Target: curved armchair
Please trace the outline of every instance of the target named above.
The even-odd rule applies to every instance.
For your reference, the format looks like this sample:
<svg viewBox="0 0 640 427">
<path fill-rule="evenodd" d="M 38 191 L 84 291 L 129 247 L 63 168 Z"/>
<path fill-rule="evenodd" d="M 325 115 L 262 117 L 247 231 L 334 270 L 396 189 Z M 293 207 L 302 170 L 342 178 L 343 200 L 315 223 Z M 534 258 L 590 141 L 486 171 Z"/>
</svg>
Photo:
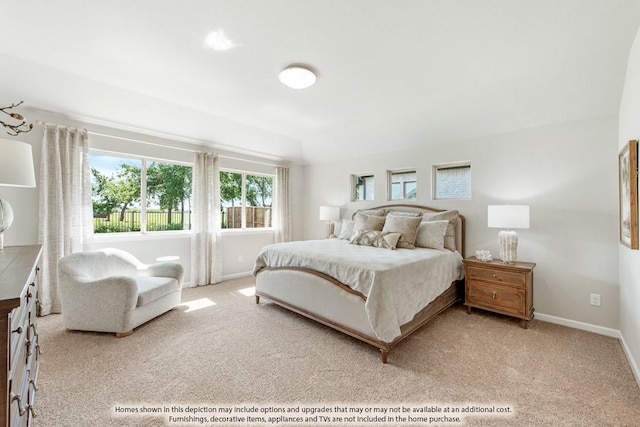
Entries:
<svg viewBox="0 0 640 427">
<path fill-rule="evenodd" d="M 116 333 L 118 337 L 130 335 L 136 327 L 173 308 L 181 302 L 181 286 L 184 272 L 182 264 L 174 262 L 165 262 L 148 265 L 142 263 L 129 253 L 116 249 L 103 249 L 95 251 L 74 253 L 59 260 L 59 284 L 64 324 L 67 329 Z"/>
</svg>

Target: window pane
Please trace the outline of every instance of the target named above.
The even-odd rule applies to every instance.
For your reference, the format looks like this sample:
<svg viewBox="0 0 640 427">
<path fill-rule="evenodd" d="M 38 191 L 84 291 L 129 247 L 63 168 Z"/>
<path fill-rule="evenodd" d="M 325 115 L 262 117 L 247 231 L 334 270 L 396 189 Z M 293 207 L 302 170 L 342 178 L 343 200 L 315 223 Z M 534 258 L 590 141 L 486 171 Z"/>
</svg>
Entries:
<svg viewBox="0 0 640 427">
<path fill-rule="evenodd" d="M 353 191 L 353 195 L 352 199 L 355 201 L 362 200 L 374 200 L 374 175 L 353 175 L 353 182 L 354 186 Z"/>
<path fill-rule="evenodd" d="M 409 171 L 405 172 L 390 172 L 391 200 L 410 199 L 415 199 L 417 196 L 417 183 L 416 185 L 417 175 L 416 171 Z"/>
<path fill-rule="evenodd" d="M 146 231 L 190 230 L 191 197 L 192 181 L 192 167 L 168 163 L 152 162 L 147 164 L 147 190 Z"/>
<path fill-rule="evenodd" d="M 221 226 L 223 229 L 228 228 L 242 228 L 242 173 L 220 171 L 221 212 Z"/>
<path fill-rule="evenodd" d="M 246 187 L 246 228 L 263 228 L 272 226 L 272 201 L 273 181 L 272 177 L 247 175 L 245 183 Z"/>
<path fill-rule="evenodd" d="M 471 199 L 471 165 L 461 165 L 459 166 L 440 166 L 442 167 L 434 166 L 434 199 Z"/>
<path fill-rule="evenodd" d="M 142 160 L 120 157 L 94 153 L 90 153 L 89 158 L 91 170 L 92 197 L 94 218 L 94 232 L 99 233 L 140 231 L 140 197 Z"/>
</svg>

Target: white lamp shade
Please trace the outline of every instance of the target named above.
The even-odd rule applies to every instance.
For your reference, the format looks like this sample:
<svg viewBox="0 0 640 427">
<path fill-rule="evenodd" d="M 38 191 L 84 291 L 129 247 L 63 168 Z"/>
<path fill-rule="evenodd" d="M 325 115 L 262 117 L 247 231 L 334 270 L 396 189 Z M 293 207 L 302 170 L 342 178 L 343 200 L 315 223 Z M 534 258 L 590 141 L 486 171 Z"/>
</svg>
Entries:
<svg viewBox="0 0 640 427">
<path fill-rule="evenodd" d="M 340 208 L 338 207 L 326 206 L 321 206 L 320 209 L 319 218 L 320 220 L 331 221 L 340 219 Z"/>
<path fill-rule="evenodd" d="M 0 139 L 0 185 L 6 186 L 23 187 L 35 187 L 36 185 L 32 152 L 32 148 L 30 144 L 8 139 Z"/>
<path fill-rule="evenodd" d="M 488 205 L 488 227 L 493 228 L 497 228 L 510 229 L 514 228 L 529 229 L 529 205 Z"/>
</svg>

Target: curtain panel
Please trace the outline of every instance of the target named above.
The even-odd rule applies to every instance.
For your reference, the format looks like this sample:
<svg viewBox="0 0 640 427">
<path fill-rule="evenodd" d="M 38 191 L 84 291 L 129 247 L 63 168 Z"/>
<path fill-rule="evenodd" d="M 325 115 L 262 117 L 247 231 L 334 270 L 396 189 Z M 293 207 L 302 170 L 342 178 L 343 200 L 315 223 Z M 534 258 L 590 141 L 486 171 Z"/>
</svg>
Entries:
<svg viewBox="0 0 640 427">
<path fill-rule="evenodd" d="M 281 166 L 276 166 L 276 179 L 274 195 L 274 205 L 275 207 L 273 223 L 275 231 L 274 236 L 274 242 L 278 243 L 291 241 L 292 237 L 291 222 L 292 224 L 291 213 L 291 202 L 289 176 L 289 167 Z"/>
<path fill-rule="evenodd" d="M 221 227 L 220 202 L 220 191 L 218 157 L 212 153 L 197 152 L 194 161 L 192 191 L 192 210 L 191 269 L 191 287 L 217 283 L 221 281 L 222 270 L 221 265 L 221 248 L 220 231 Z"/>
<path fill-rule="evenodd" d="M 39 241 L 43 246 L 42 265 L 39 281 L 42 306 L 41 314 L 60 313 L 62 309 L 58 289 L 58 262 L 63 256 L 88 249 L 92 239 L 93 227 L 88 139 L 86 130 L 46 123 L 42 145 L 40 169 L 39 200 Z"/>
</svg>

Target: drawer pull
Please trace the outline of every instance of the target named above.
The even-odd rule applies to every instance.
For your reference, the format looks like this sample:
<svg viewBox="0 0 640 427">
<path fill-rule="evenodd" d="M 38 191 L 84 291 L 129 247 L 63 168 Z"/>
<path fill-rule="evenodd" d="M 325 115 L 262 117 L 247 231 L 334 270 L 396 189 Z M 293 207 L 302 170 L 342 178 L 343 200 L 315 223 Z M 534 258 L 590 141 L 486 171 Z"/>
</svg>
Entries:
<svg viewBox="0 0 640 427">
<path fill-rule="evenodd" d="M 21 401 L 21 397 L 20 395 L 16 395 L 13 393 L 12 392 L 10 396 L 11 402 L 17 401 L 18 408 L 18 412 L 20 416 L 24 415 L 24 414 L 26 411 L 26 409 L 22 406 Z"/>
<path fill-rule="evenodd" d="M 491 277 L 496 278 L 497 277 L 495 273 L 491 275 L 493 276 Z"/>
<path fill-rule="evenodd" d="M 29 290 L 26 295 L 27 299 L 27 300 L 31 298 L 32 298 L 33 295 Z"/>
<path fill-rule="evenodd" d="M 36 286 L 35 280 L 33 283 L 32 281 L 29 285 L 29 286 L 34 287 Z"/>
<path fill-rule="evenodd" d="M 29 383 L 29 384 L 33 389 L 34 391 L 38 391 L 38 387 L 37 386 L 35 380 L 31 379 Z"/>
<path fill-rule="evenodd" d="M 496 291 L 494 291 L 496 290 L 492 291 L 492 298 L 495 299 L 496 297 Z"/>
<path fill-rule="evenodd" d="M 13 333 L 21 334 L 23 331 L 23 330 L 21 326 L 19 326 L 14 330 L 12 330 L 12 334 Z"/>
<path fill-rule="evenodd" d="M 29 404 L 27 408 L 28 408 L 28 409 L 31 413 L 31 418 L 36 418 L 37 415 L 36 414 L 33 408 L 33 405 Z"/>
</svg>

